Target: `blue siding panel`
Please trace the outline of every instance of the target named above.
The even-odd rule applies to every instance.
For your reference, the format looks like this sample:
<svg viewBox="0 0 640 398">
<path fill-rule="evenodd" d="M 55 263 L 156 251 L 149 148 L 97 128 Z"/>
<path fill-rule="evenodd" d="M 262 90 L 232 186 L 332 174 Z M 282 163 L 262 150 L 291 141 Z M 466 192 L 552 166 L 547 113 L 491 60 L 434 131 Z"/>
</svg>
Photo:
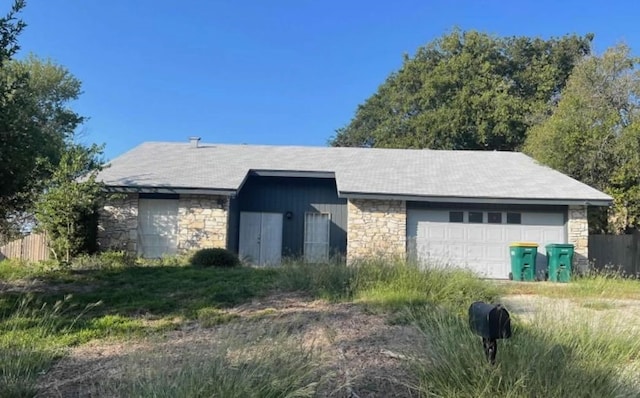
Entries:
<svg viewBox="0 0 640 398">
<path fill-rule="evenodd" d="M 239 220 L 240 212 L 272 212 L 285 214 L 291 211 L 292 217 L 283 219 L 283 244 L 282 251 L 283 257 L 299 257 L 303 255 L 304 237 L 304 220 L 306 212 L 322 212 L 331 214 L 330 240 L 331 254 L 345 257 L 347 238 L 347 200 L 338 198 L 335 180 L 330 178 L 268 177 L 250 176 L 236 197 L 231 201 L 229 215 L 229 249 L 237 252 L 239 235 Z"/>
</svg>

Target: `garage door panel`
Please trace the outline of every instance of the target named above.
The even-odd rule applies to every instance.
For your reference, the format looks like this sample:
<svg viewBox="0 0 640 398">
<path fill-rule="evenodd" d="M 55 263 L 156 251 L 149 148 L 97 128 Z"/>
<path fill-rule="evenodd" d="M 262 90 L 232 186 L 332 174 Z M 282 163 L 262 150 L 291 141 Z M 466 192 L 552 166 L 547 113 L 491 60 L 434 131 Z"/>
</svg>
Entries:
<svg viewBox="0 0 640 398">
<path fill-rule="evenodd" d="M 505 249 L 503 245 L 501 244 L 488 243 L 486 249 L 486 260 L 491 261 L 498 261 L 498 262 L 502 260 L 504 256 L 504 251 Z"/>
<path fill-rule="evenodd" d="M 485 247 L 480 244 L 468 244 L 467 249 L 466 256 L 460 256 L 461 253 L 456 253 L 456 258 L 461 259 L 475 261 L 473 262 L 479 261 L 485 257 Z"/>
<path fill-rule="evenodd" d="M 559 231 L 545 230 L 543 233 L 543 240 L 541 241 L 550 242 L 564 242 L 564 238 L 563 234 Z"/>
<path fill-rule="evenodd" d="M 534 227 L 529 226 L 527 229 L 523 230 L 523 235 L 522 233 L 523 239 L 521 240 L 525 241 L 530 242 L 539 242 L 544 241 L 544 234 L 542 229 Z"/>
<path fill-rule="evenodd" d="M 523 232 L 521 227 L 519 225 L 518 227 L 506 226 L 505 229 L 505 240 L 512 242 L 522 241 L 523 239 Z"/>
<path fill-rule="evenodd" d="M 431 257 L 435 257 L 450 258 L 450 246 L 441 242 L 433 242 L 425 247 L 425 250 L 422 252 L 428 255 L 427 256 Z"/>
<path fill-rule="evenodd" d="M 468 230 L 467 237 L 468 240 L 474 242 L 481 242 L 485 241 L 485 232 L 483 228 L 478 226 L 473 225 L 475 226 L 470 226 Z"/>
<path fill-rule="evenodd" d="M 503 241 L 504 239 L 504 232 L 505 232 L 501 227 L 497 226 L 489 225 L 486 230 L 486 240 L 490 242 L 499 241 Z"/>
<path fill-rule="evenodd" d="M 436 224 L 429 227 L 428 227 L 426 235 L 428 239 L 435 240 L 444 240 L 447 238 L 446 233 L 446 227 L 444 226 L 438 225 Z"/>
<path fill-rule="evenodd" d="M 418 235 L 408 237 L 415 245 L 417 255 L 420 261 L 436 262 L 468 268 L 482 276 L 492 278 L 507 278 L 510 270 L 509 244 L 518 241 L 532 241 L 539 244 L 538 267 L 545 266 L 544 246 L 549 243 L 566 243 L 566 233 L 564 223 L 565 216 L 561 213 L 542 213 L 538 212 L 522 213 L 522 224 L 490 224 L 450 223 L 448 219 L 448 211 L 408 210 L 408 225 L 414 225 Z"/>
<path fill-rule="evenodd" d="M 455 225 L 452 225 L 449 229 L 448 228 L 449 232 L 448 238 L 451 240 L 461 240 L 465 239 L 465 233 L 466 231 L 464 227 Z"/>
</svg>

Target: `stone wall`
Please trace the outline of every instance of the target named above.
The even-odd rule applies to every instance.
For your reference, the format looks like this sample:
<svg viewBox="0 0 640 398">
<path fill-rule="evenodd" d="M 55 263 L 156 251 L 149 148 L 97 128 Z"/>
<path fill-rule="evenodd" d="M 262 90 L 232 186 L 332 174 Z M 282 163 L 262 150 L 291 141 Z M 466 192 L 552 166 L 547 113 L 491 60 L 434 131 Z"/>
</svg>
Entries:
<svg viewBox="0 0 640 398">
<path fill-rule="evenodd" d="M 100 250 L 124 250 L 133 254 L 137 252 L 138 201 L 138 194 L 127 194 L 120 198 L 110 199 L 99 211 L 98 236 L 98 243 Z"/>
<path fill-rule="evenodd" d="M 229 202 L 229 198 L 225 196 L 209 195 L 181 195 L 179 200 L 178 217 L 178 250 L 183 251 L 200 248 L 217 247 L 225 248 L 227 243 L 227 226 Z"/>
<path fill-rule="evenodd" d="M 204 195 L 181 195 L 178 204 L 178 223 L 177 227 L 178 235 L 178 252 L 194 249 L 208 247 L 226 247 L 227 239 L 227 225 L 229 200 L 227 196 Z M 100 250 L 124 250 L 132 254 L 136 254 L 138 250 L 137 234 L 138 222 L 138 194 L 129 194 L 122 198 L 112 199 L 100 210 L 98 233 L 98 241 Z"/>
<path fill-rule="evenodd" d="M 578 270 L 585 271 L 588 266 L 588 241 L 589 233 L 587 215 L 587 206 L 569 206 L 568 213 L 568 221 L 567 225 L 568 233 L 568 243 L 574 245 L 574 264 Z"/>
<path fill-rule="evenodd" d="M 365 258 L 373 256 L 399 256 L 404 257 L 406 253 L 406 202 L 398 200 L 377 200 L 356 199 L 348 201 L 347 263 L 360 258 Z"/>
</svg>

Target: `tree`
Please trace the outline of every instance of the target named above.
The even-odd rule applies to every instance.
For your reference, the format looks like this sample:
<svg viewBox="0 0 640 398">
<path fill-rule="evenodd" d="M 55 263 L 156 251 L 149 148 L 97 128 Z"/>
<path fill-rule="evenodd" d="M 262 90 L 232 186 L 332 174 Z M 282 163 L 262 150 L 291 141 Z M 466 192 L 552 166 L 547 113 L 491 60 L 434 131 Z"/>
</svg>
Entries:
<svg viewBox="0 0 640 398">
<path fill-rule="evenodd" d="M 339 129 L 329 143 L 334 146 L 405 147 L 412 148 L 511 150 L 521 148 L 530 125 L 548 115 L 575 63 L 590 52 L 591 34 L 584 37 L 572 36 L 547 40 L 524 37 L 500 38 L 473 31 L 454 31 L 420 48 L 413 58 L 406 56 L 400 70 L 391 74 L 372 96 L 359 106 L 353 119 L 346 127 Z"/>
<path fill-rule="evenodd" d="M 614 232 L 624 232 L 631 228 L 640 226 L 640 211 L 638 204 L 640 200 L 640 192 L 637 185 L 640 181 L 640 161 L 639 157 L 640 127 L 639 111 L 640 77 L 635 69 L 639 61 L 632 57 L 628 46 L 620 45 L 606 51 L 601 57 L 591 56 L 577 64 L 551 117 L 530 130 L 524 149 L 532 157 L 587 184 L 612 195 L 615 203 L 610 213 L 611 223 L 607 226 L 604 218 L 600 217 L 600 224 L 594 224 L 592 228 Z"/>
<path fill-rule="evenodd" d="M 636 121 L 632 125 L 625 129 L 618 141 L 616 150 L 620 160 L 618 165 L 613 171 L 606 191 L 614 198 L 614 202 L 613 207 L 609 210 L 610 216 L 608 219 L 608 230 L 617 233 L 626 233 L 640 228 L 640 124 Z"/>
<path fill-rule="evenodd" d="M 14 176 L 14 172 L 10 169 L 11 163 L 7 155 L 11 149 L 7 143 L 11 141 L 11 136 L 19 126 L 15 126 L 11 119 L 9 109 L 12 102 L 12 95 L 14 91 L 19 89 L 26 83 L 26 76 L 17 76 L 12 79 L 8 78 L 5 73 L 0 73 L 0 179 L 3 183 L 0 189 L 0 214 L 0 228 L 4 223 L 6 210 L 9 206 L 12 198 L 16 193 L 12 191 L 9 195 L 10 189 L 4 187 L 5 182 L 11 181 Z M 26 4 L 21 0 L 15 0 L 11 9 L 4 17 L 0 18 L 0 71 L 3 71 L 6 65 L 12 58 L 19 49 L 17 38 L 26 25 L 23 21 L 17 20 L 16 16 Z"/>
<path fill-rule="evenodd" d="M 29 56 L 24 61 L 11 60 L 3 64 L 0 76 L 14 88 L 6 98 L 0 111 L 0 130 L 2 134 L 0 141 L 0 182 L 0 220 L 5 221 L 4 228 L 5 232 L 9 228 L 11 219 L 27 211 L 45 184 L 53 168 L 60 160 L 64 149 L 73 143 L 75 129 L 85 120 L 68 107 L 69 103 L 79 97 L 81 84 L 68 70 L 47 60 L 41 60 L 34 56 Z"/>
<path fill-rule="evenodd" d="M 100 162 L 97 158 L 102 152 L 102 147 L 94 145 L 89 148 L 78 145 L 68 146 L 64 152 L 58 165 L 53 171 L 48 187 L 41 195 L 35 206 L 35 212 L 39 229 L 46 231 L 50 241 L 50 246 L 55 258 L 67 262 L 74 256 L 81 252 L 90 250 L 95 242 L 95 235 L 93 230 L 96 226 L 94 217 L 96 213 L 102 190 L 102 184 L 96 181 L 97 174 L 100 170 Z"/>
</svg>

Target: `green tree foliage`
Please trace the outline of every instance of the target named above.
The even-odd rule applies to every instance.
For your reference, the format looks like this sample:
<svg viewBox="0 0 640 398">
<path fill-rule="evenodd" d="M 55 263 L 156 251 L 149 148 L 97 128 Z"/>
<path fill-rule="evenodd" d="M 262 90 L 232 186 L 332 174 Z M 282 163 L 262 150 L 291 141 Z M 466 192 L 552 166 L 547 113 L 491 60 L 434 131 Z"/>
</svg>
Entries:
<svg viewBox="0 0 640 398">
<path fill-rule="evenodd" d="M 456 149 L 511 150 L 520 148 L 525 139 L 527 129 L 538 120 L 546 117 L 562 89 L 575 63 L 590 53 L 591 34 L 584 37 L 570 36 L 548 40 L 524 37 L 501 38 L 478 32 L 456 30 L 418 49 L 414 57 L 406 56 L 400 70 L 392 74 L 364 104 L 359 106 L 353 119 L 346 127 L 339 129 L 330 142 L 334 146 L 351 146 Z"/>
<path fill-rule="evenodd" d="M 576 66 L 551 117 L 530 129 L 524 150 L 536 159 L 585 183 L 610 194 L 614 197 L 614 206 L 610 212 L 608 228 L 604 223 L 604 219 L 600 218 L 601 223 L 592 225 L 597 230 L 607 230 L 620 233 L 640 225 L 640 191 L 638 187 L 640 180 L 640 123 L 639 114 L 640 76 L 636 70 L 637 59 L 633 58 L 628 47 L 621 45 L 606 51 L 601 57 L 589 56 Z"/>
<path fill-rule="evenodd" d="M 0 18 L 0 181 L 3 181 L 0 185 L 0 233 L 2 231 L 7 211 L 16 198 L 17 193 L 12 191 L 13 180 L 15 172 L 12 168 L 9 152 L 12 148 L 9 144 L 19 127 L 12 118 L 11 111 L 14 100 L 13 93 L 23 88 L 27 81 L 27 76 L 18 76 L 10 79 L 4 72 L 7 64 L 19 49 L 17 38 L 26 25 L 23 21 L 17 19 L 17 15 L 25 5 L 24 1 L 16 0 L 11 9 L 4 17 Z"/>
<path fill-rule="evenodd" d="M 608 227 L 609 231 L 620 233 L 623 232 L 629 232 L 640 228 L 640 123 L 636 121 L 631 125 L 625 129 L 617 143 L 617 149 L 619 160 L 617 166 L 612 172 L 609 184 L 606 190 L 614 199 L 614 204 L 610 212 Z"/>
<path fill-rule="evenodd" d="M 89 148 L 78 145 L 73 145 L 66 148 L 57 166 L 52 172 L 48 187 L 41 195 L 35 206 L 35 212 L 39 227 L 48 234 L 51 249 L 56 259 L 68 262 L 74 256 L 82 252 L 91 250 L 95 240 L 95 216 L 101 195 L 102 184 L 96 181 L 96 176 L 100 169 L 100 164 L 97 158 L 102 152 L 102 147 L 94 145 Z"/>
<path fill-rule="evenodd" d="M 52 169 L 59 161 L 65 148 L 73 142 L 75 129 L 83 122 L 83 118 L 69 108 L 69 103 L 78 98 L 81 92 L 80 82 L 63 67 L 31 55 L 23 60 L 11 59 L 17 49 L 17 36 L 25 25 L 16 19 L 15 14 L 24 6 L 24 2 L 17 0 L 9 15 L 0 20 L 0 73 L 0 182 L 0 232 L 7 233 L 16 221 L 16 217 L 28 210 L 36 196 L 42 189 Z"/>
</svg>

